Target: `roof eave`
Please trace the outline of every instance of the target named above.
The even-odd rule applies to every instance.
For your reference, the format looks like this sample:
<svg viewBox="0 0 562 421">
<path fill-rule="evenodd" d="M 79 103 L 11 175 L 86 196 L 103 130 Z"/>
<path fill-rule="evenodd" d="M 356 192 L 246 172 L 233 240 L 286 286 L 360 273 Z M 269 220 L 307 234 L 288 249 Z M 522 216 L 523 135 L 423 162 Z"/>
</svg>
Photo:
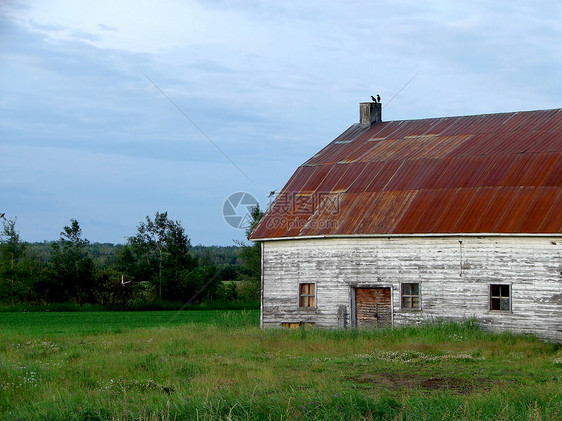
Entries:
<svg viewBox="0 0 562 421">
<path fill-rule="evenodd" d="M 256 242 L 296 240 L 323 239 L 330 239 L 335 238 L 339 239 L 352 238 L 413 238 L 418 237 L 422 238 L 453 237 L 526 237 L 547 238 L 551 237 L 562 238 L 562 233 L 411 233 L 409 234 L 367 234 L 345 235 L 331 235 L 309 236 L 278 237 L 270 238 L 250 238 L 250 241 Z"/>
</svg>

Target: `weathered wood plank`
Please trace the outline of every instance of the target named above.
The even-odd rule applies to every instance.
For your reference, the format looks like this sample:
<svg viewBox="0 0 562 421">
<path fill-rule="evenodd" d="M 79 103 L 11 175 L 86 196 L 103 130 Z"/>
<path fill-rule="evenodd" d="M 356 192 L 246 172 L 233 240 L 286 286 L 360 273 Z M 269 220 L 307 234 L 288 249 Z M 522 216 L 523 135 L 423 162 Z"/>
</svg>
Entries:
<svg viewBox="0 0 562 421">
<path fill-rule="evenodd" d="M 370 287 L 391 287 L 392 317 L 394 325 L 413 324 L 438 318 L 457 320 L 475 317 L 488 329 L 509 329 L 514 331 L 534 333 L 543 338 L 562 341 L 562 242 L 559 237 L 460 237 L 421 237 L 353 238 L 280 241 L 264 242 L 263 247 L 263 281 L 262 326 L 280 326 L 280 322 L 315 322 L 317 326 L 338 327 L 338 306 L 345 305 L 349 318 L 355 316 L 351 314 L 351 292 L 353 288 Z M 489 311 L 489 287 L 490 283 L 511 284 L 512 312 Z M 421 310 L 401 309 L 400 288 L 401 282 L 420 283 Z M 316 283 L 316 309 L 298 309 L 298 283 Z"/>
</svg>

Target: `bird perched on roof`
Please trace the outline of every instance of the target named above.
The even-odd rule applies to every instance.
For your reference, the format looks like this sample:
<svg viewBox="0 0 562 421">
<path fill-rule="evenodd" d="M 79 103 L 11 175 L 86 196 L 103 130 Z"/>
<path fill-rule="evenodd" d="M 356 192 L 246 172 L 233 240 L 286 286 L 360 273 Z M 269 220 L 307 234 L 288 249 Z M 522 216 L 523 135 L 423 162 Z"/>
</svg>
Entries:
<svg viewBox="0 0 562 421">
<path fill-rule="evenodd" d="M 377 97 L 377 102 L 379 102 L 380 104 L 381 99 L 380 95 L 377 94 L 376 99 Z"/>
<path fill-rule="evenodd" d="M 372 101 L 376 103 L 377 101 L 375 97 L 373 96 L 371 96 Z"/>
<path fill-rule="evenodd" d="M 380 103 L 381 97 L 380 99 L 380 95 L 377 94 L 376 98 L 375 96 L 371 96 L 373 102 L 378 103 L 376 102 Z"/>
</svg>

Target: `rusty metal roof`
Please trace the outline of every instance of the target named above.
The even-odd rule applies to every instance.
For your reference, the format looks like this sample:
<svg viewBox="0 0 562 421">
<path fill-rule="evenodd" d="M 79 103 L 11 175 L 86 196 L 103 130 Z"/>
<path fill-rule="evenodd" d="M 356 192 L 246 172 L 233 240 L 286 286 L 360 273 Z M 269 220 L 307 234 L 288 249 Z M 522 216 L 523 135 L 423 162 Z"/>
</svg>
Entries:
<svg viewBox="0 0 562 421">
<path fill-rule="evenodd" d="M 253 240 L 306 236 L 391 234 L 516 233 L 520 234 L 562 233 L 562 109 L 384 122 L 365 128 L 358 124 L 352 126 L 301 166 L 297 170 L 269 208 L 251 236 Z"/>
</svg>

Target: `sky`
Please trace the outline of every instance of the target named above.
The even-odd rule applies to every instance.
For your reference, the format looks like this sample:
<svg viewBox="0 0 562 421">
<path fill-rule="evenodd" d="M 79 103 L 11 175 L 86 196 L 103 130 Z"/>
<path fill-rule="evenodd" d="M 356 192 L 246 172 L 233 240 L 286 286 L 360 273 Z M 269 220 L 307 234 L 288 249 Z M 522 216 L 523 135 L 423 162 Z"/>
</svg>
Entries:
<svg viewBox="0 0 562 421">
<path fill-rule="evenodd" d="M 143 219 L 160 211 L 181 222 L 193 245 L 232 245 L 245 239 L 244 231 L 222 214 L 226 211 L 243 217 L 247 206 L 237 199 L 254 197 L 265 209 L 270 191 L 280 191 L 296 168 L 358 120 L 360 103 L 379 93 L 383 104 L 383 121 L 558 108 L 562 106 L 562 3 L 558 1 L 379 1 L 157 0 L 29 0 L 0 0 L 0 212 L 17 219 L 16 228 L 25 242 L 58 240 L 63 227 L 75 218 L 81 225 L 84 237 L 93 242 L 124 243 Z"/>
</svg>

